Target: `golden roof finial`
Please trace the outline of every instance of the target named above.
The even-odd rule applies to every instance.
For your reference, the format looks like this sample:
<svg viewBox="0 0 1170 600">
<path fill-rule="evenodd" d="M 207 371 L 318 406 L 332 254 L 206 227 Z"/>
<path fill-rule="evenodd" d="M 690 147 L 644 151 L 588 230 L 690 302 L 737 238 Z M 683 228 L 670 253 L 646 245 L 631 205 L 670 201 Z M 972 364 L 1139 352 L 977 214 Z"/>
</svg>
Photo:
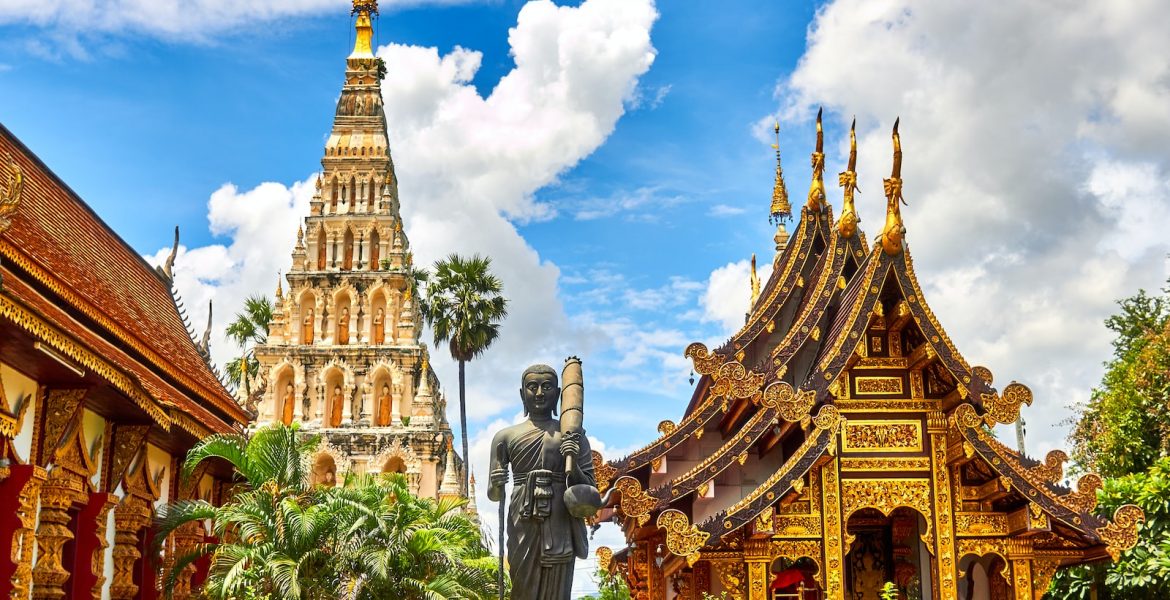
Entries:
<svg viewBox="0 0 1170 600">
<path fill-rule="evenodd" d="M 355 27 L 356 35 L 354 49 L 349 58 L 373 58 L 372 40 L 373 34 L 371 15 L 378 15 L 377 0 L 353 0 L 353 8 L 350 15 L 357 14 Z"/>
<path fill-rule="evenodd" d="M 782 222 L 790 218 L 792 211 L 783 177 L 779 141 L 779 124 L 777 120 L 774 127 L 776 142 L 772 146 L 776 152 L 776 166 L 774 187 L 772 201 L 770 209 L 770 221 Z"/>
<path fill-rule="evenodd" d="M 900 122 L 900 118 L 895 121 L 892 134 L 894 150 L 894 157 L 891 177 L 883 180 L 884 190 L 887 200 L 887 211 L 885 223 L 881 236 L 881 244 L 887 255 L 895 255 L 902 251 L 902 244 L 906 230 L 900 212 L 900 205 L 905 203 L 902 194 L 901 166 L 902 156 L 898 127 Z"/>
<path fill-rule="evenodd" d="M 824 163 L 822 117 L 823 108 L 818 110 L 816 122 L 817 139 L 815 151 L 811 154 L 812 178 L 806 206 L 809 210 L 817 212 L 823 211 L 825 206 L 825 190 L 823 181 Z"/>
<path fill-rule="evenodd" d="M 757 273 L 756 259 L 756 255 L 753 253 L 751 257 L 750 268 L 750 274 L 751 296 L 749 307 L 749 313 L 753 310 L 759 298 L 760 294 L 761 283 Z"/>
<path fill-rule="evenodd" d="M 283 293 L 281 275 L 280 271 L 278 271 L 278 283 L 276 291 L 276 297 L 278 301 L 283 299 Z"/>
<path fill-rule="evenodd" d="M 860 220 L 856 212 L 854 200 L 855 193 L 860 193 L 857 184 L 856 162 L 857 154 L 855 129 L 856 121 L 854 117 L 850 132 L 850 152 L 846 171 L 839 174 L 839 184 L 844 190 L 844 196 L 842 214 L 838 224 L 838 232 L 844 237 L 848 238 L 855 234 L 857 228 L 857 224 Z"/>
</svg>

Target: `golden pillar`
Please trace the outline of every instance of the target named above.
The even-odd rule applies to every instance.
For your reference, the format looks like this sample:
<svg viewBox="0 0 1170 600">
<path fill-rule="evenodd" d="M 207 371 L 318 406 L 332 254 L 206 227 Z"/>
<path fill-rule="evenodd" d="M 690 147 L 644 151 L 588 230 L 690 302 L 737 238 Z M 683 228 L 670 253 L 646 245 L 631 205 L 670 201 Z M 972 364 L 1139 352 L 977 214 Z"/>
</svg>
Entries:
<svg viewBox="0 0 1170 600">
<path fill-rule="evenodd" d="M 955 556 L 955 548 L 952 489 L 947 452 L 947 418 L 942 412 L 932 412 L 928 417 L 928 432 L 931 444 L 931 461 L 935 504 L 934 517 L 934 527 L 937 545 L 936 554 L 938 573 L 937 581 L 938 597 L 945 598 L 957 598 L 957 562 Z"/>
<path fill-rule="evenodd" d="M 13 534 L 11 541 L 11 559 L 16 568 L 12 578 L 11 597 L 23 599 L 29 597 L 30 586 L 32 582 L 32 565 L 33 547 L 36 542 L 35 534 L 37 510 L 37 501 L 43 484 L 47 476 L 45 469 L 35 466 L 21 466 L 32 470 L 19 493 L 19 503 L 16 514 L 20 522 L 20 526 Z"/>
<path fill-rule="evenodd" d="M 769 583 L 768 576 L 771 560 L 769 539 L 750 539 L 745 542 L 744 549 L 744 560 L 746 564 L 748 582 L 747 593 L 748 600 L 767 600 Z"/>
<path fill-rule="evenodd" d="M 71 511 L 75 505 L 84 504 L 89 498 L 75 479 L 74 474 L 58 466 L 49 476 L 41 491 L 40 522 L 36 532 L 36 539 L 38 547 L 38 559 L 32 573 L 34 586 L 32 596 L 33 600 L 58 600 L 67 595 L 64 586 L 71 574 L 63 567 L 62 556 L 65 544 L 74 539 L 74 532 L 69 529 L 72 518 Z"/>
<path fill-rule="evenodd" d="M 142 556 L 138 548 L 140 531 L 149 524 L 152 513 L 150 507 L 144 499 L 129 494 L 123 499 L 115 510 L 115 531 L 113 555 L 113 578 L 110 588 L 111 600 L 133 600 L 137 595 L 139 587 L 134 581 L 136 563 Z"/>
<path fill-rule="evenodd" d="M 824 559 L 825 574 L 824 578 L 825 598 L 832 599 L 844 598 L 843 572 L 844 558 L 844 548 L 842 542 L 844 535 L 841 511 L 842 507 L 839 472 L 839 458 L 833 457 L 830 462 L 825 463 L 821 469 L 823 509 Z"/>
<path fill-rule="evenodd" d="M 203 541 L 203 533 L 200 523 L 188 523 L 178 528 L 172 537 L 173 541 L 172 546 L 173 553 L 170 560 L 172 567 L 177 559 L 194 551 L 197 545 Z M 172 600 L 187 600 L 193 596 L 192 587 L 192 578 L 196 570 L 194 564 L 189 564 L 176 577 Z"/>
<path fill-rule="evenodd" d="M 1015 600 L 1034 600 L 1031 565 L 1033 554 L 1030 540 L 1022 539 L 1007 539 L 1008 559 L 1011 563 L 1014 595 Z"/>
</svg>

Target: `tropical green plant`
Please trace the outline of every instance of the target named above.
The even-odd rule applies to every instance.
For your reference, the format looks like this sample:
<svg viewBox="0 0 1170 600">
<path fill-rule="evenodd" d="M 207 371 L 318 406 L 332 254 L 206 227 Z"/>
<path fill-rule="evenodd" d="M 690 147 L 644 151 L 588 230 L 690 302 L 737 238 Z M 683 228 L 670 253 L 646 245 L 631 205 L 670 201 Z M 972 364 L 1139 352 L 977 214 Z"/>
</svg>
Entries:
<svg viewBox="0 0 1170 600">
<path fill-rule="evenodd" d="M 435 346 L 447 344 L 453 359 L 458 362 L 460 421 L 463 457 L 468 458 L 468 439 L 466 409 L 465 369 L 468 362 L 484 353 L 499 335 L 499 322 L 507 316 L 507 301 L 502 295 L 502 282 L 490 272 L 491 259 L 477 255 L 467 258 L 453 254 L 436 263 L 427 283 L 425 296 L 420 303 L 423 316 L 432 329 Z M 467 489 L 468 472 L 464 468 L 463 485 Z"/>
<path fill-rule="evenodd" d="M 1106 321 L 1106 326 L 1116 333 L 1113 358 L 1108 362 L 1100 385 L 1093 390 L 1091 399 L 1076 421 L 1072 435 L 1073 457 L 1079 464 L 1106 477 L 1112 477 L 1144 472 L 1160 458 L 1170 454 L 1170 296 L 1152 296 L 1143 291 L 1119 302 L 1120 311 Z"/>
<path fill-rule="evenodd" d="M 210 436 L 189 452 L 181 476 L 188 477 L 204 460 L 221 459 L 233 465 L 236 483 L 228 500 L 219 508 L 203 500 L 178 501 L 163 508 L 155 525 L 160 546 L 171 533 L 209 523 L 216 542 L 201 544 L 168 562 L 162 588 L 168 599 L 174 593 L 179 573 L 199 559 L 209 557 L 210 565 L 201 595 L 211 599 L 310 600 L 401 598 L 410 600 L 485 599 L 495 596 L 495 566 L 476 523 L 459 510 L 467 503 L 461 499 L 436 501 L 413 496 L 402 474 L 349 477 L 341 487 L 312 486 L 308 459 L 318 444 L 318 437 L 301 435 L 297 427 L 279 424 L 258 430 L 251 438 L 240 434 Z"/>
<path fill-rule="evenodd" d="M 899 592 L 897 586 L 892 582 L 885 582 L 880 591 L 880 596 L 881 600 L 899 600 Z"/>
<path fill-rule="evenodd" d="M 245 300 L 244 308 L 227 327 L 226 333 L 241 349 L 241 355 L 229 363 L 226 370 L 229 382 L 238 387 L 242 385 L 246 396 L 251 396 L 251 380 L 258 375 L 259 363 L 255 356 L 255 347 L 265 343 L 274 312 L 273 305 L 266 296 L 254 295 Z"/>
</svg>

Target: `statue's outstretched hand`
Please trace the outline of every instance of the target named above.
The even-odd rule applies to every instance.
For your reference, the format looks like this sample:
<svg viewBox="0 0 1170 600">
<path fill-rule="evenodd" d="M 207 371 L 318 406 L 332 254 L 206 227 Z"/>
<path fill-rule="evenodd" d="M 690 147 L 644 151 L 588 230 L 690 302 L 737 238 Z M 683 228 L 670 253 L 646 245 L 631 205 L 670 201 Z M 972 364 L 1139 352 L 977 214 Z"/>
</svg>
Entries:
<svg viewBox="0 0 1170 600">
<path fill-rule="evenodd" d="M 580 451 L 580 433 L 573 431 L 564 434 L 560 446 L 560 453 L 564 456 L 577 456 Z"/>
</svg>

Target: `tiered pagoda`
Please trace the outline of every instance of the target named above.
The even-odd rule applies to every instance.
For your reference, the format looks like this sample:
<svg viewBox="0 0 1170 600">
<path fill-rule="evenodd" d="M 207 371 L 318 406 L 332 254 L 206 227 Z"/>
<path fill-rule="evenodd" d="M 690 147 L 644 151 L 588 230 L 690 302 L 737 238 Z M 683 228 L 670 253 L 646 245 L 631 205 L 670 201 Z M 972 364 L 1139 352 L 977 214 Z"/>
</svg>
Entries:
<svg viewBox="0 0 1170 600">
<path fill-rule="evenodd" d="M 231 473 L 226 464 L 207 461 L 187 478 L 178 476 L 187 451 L 208 434 L 240 432 L 248 418 L 210 365 L 206 345 L 198 344 L 173 291 L 172 258 L 158 271 L 105 224 L 65 183 L 4 127 L 0 128 L 0 555 L 0 597 L 25 600 L 94 599 L 128 600 L 158 598 L 159 557 L 164 565 L 211 538 L 198 524 L 186 525 L 161 544 L 163 556 L 150 557 L 156 511 L 172 500 L 202 499 L 218 504 L 230 490 Z M 178 574 L 174 598 L 189 599 L 207 572 L 207 561 L 200 561 Z"/>
<path fill-rule="evenodd" d="M 773 274 L 754 297 L 744 327 L 714 352 L 697 343 L 685 349 L 701 377 L 680 422 L 662 421 L 659 438 L 629 456 L 608 462 L 594 454 L 601 489 L 611 489 L 610 504 L 598 516 L 621 524 L 629 547 L 597 550 L 603 567 L 620 572 L 638 600 L 699 599 L 705 592 L 735 599 L 797 598 L 803 585 L 805 598 L 875 599 L 884 582 L 894 582 L 902 598 L 1035 600 L 1043 597 L 1057 568 L 1111 558 L 1136 544 L 1136 527 L 1145 517 L 1136 506 L 1123 506 L 1109 521 L 1094 514 L 1101 478 L 1083 474 L 1072 489 L 1063 485 L 1065 453 L 1054 450 L 1040 463 L 998 442 L 992 428 L 1014 423 L 1033 393 L 1016 381 L 996 390 L 990 370 L 967 363 L 930 310 L 915 274 L 902 219 L 901 147 L 895 122 L 893 172 L 884 182 L 887 213 L 876 241 L 868 243 L 854 211 L 856 144 L 852 131 L 848 168 L 838 178 L 845 195 L 840 219 L 826 202 L 822 127 L 818 114 L 812 183 L 791 240 L 782 224 L 791 211 L 778 162 L 772 213 L 780 220 Z"/>
<path fill-rule="evenodd" d="M 436 376 L 429 366 L 425 344 L 420 342 L 421 321 L 412 299 L 416 291 L 410 247 L 402 225 L 396 175 L 391 156 L 380 85 L 387 67 L 372 51 L 372 17 L 377 16 L 377 1 L 354 0 L 356 43 L 346 62 L 345 78 L 309 212 L 298 232 L 285 292 L 278 282 L 274 314 L 266 345 L 257 348 L 262 391 L 255 403 L 259 425 L 275 422 L 299 423 L 304 431 L 323 434 L 324 442 L 314 467 L 318 483 L 339 482 L 345 472 L 405 472 L 415 491 L 425 496 L 466 495 L 461 485 L 454 489 L 443 485 L 445 471 L 460 468 L 461 461 L 447 460 L 452 436 Z"/>
</svg>

